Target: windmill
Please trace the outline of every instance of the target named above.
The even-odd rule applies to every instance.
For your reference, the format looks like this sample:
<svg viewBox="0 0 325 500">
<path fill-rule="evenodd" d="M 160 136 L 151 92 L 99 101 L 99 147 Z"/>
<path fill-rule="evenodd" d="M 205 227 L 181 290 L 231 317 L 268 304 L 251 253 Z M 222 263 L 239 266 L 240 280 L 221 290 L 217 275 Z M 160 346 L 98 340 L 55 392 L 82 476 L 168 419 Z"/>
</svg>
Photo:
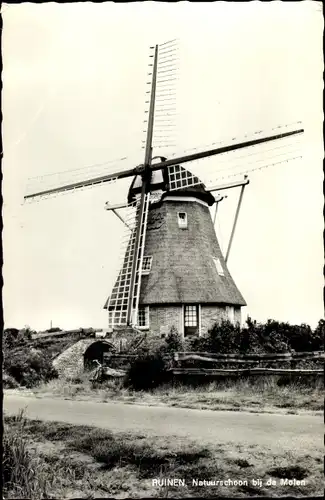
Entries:
<svg viewBox="0 0 325 500">
<path fill-rule="evenodd" d="M 136 327 L 157 334 L 164 335 L 174 326 L 182 335 L 203 334 L 215 321 L 225 318 L 240 322 L 241 307 L 247 305 L 229 271 L 227 264 L 245 187 L 249 182 L 247 176 L 242 180 L 229 183 L 206 186 L 199 177 L 182 165 L 198 160 L 228 153 L 279 140 L 302 133 L 302 128 L 211 148 L 172 158 L 153 155 L 153 142 L 155 125 L 160 122 L 166 128 L 170 123 L 169 101 L 173 99 L 168 85 L 174 62 L 173 41 L 153 47 L 149 96 L 143 163 L 132 168 L 122 169 L 89 179 L 65 184 L 52 188 L 33 192 L 24 197 L 28 200 L 128 178 L 132 178 L 127 200 L 119 205 L 106 205 L 106 209 L 116 214 L 126 226 L 126 245 L 121 266 L 111 293 L 104 306 L 108 313 L 108 327 L 115 328 Z M 221 251 L 210 212 L 210 207 L 217 206 L 223 197 L 214 193 L 237 187 L 241 189 L 230 239 L 225 257 Z M 132 214 L 126 218 L 122 216 L 120 211 L 126 209 Z"/>
</svg>

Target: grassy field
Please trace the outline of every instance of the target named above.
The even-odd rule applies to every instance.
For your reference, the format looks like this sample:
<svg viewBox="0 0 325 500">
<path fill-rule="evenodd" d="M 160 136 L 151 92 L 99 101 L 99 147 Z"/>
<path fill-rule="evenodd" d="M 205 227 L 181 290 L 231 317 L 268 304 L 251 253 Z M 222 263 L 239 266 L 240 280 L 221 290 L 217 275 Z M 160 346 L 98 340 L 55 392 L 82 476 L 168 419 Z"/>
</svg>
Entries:
<svg viewBox="0 0 325 500">
<path fill-rule="evenodd" d="M 206 497 L 293 496 L 297 497 L 322 495 L 322 459 L 319 452 L 297 456 L 291 453 L 275 454 L 271 451 L 257 446 L 247 447 L 228 445 L 203 446 L 197 443 L 177 438 L 150 438 L 146 435 L 114 433 L 104 430 L 51 422 L 30 421 L 20 417 L 4 417 L 4 498 L 32 498 L 36 500 L 43 498 L 166 498 Z M 159 486 L 156 480 L 175 479 L 185 480 L 185 486 Z M 200 486 L 196 481 L 233 481 L 229 485 L 221 484 Z M 297 484 L 280 484 L 288 480 Z M 256 479 L 261 479 L 261 485 L 257 484 Z"/>
<path fill-rule="evenodd" d="M 255 381 L 244 380 L 219 382 L 213 382 L 204 386 L 193 387 L 181 385 L 174 386 L 170 385 L 159 387 L 151 391 L 133 391 L 122 387 L 120 382 L 108 381 L 101 384 L 93 385 L 86 374 L 81 378 L 73 380 L 54 380 L 32 389 L 34 394 L 40 396 L 53 396 L 68 399 L 96 400 L 104 402 L 109 401 L 118 401 L 133 404 L 162 405 L 189 408 L 221 410 L 298 413 L 304 411 L 319 412 L 323 410 L 323 403 L 324 393 L 322 380 L 309 386 L 294 383 L 284 386 L 277 385 L 277 377 L 260 378 Z"/>
</svg>

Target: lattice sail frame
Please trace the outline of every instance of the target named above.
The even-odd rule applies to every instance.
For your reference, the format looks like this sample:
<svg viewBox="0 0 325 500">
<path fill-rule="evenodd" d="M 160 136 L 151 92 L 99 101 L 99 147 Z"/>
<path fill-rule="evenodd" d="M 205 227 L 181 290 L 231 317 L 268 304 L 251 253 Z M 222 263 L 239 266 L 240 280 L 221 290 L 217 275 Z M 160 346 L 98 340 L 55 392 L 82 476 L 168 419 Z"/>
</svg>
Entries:
<svg viewBox="0 0 325 500">
<path fill-rule="evenodd" d="M 171 148 L 176 148 L 177 122 L 177 105 L 178 83 L 180 75 L 180 44 L 178 38 L 168 42 L 158 45 L 157 62 L 157 72 L 155 102 L 155 115 L 153 129 L 152 147 L 155 154 L 159 154 L 163 151 L 167 151 Z"/>
<path fill-rule="evenodd" d="M 190 170 L 184 168 L 181 164 L 167 167 L 169 190 L 172 191 L 200 184 L 204 184 L 207 189 L 218 182 L 229 178 L 243 175 L 272 166 L 302 158 L 301 151 L 301 135 L 279 138 L 278 137 L 276 146 L 269 143 L 265 144 L 259 144 L 250 148 L 250 152 L 248 153 L 241 150 L 224 153 L 217 157 L 208 157 L 191 162 Z M 280 126 L 267 131 L 266 132 L 270 134 L 275 132 L 285 134 L 294 125 L 299 126 L 302 122 L 297 122 L 293 124 Z M 219 142 L 204 147 L 212 147 L 217 144 L 223 145 L 223 142 Z M 240 138 L 233 138 L 232 141 L 225 141 L 226 145 Z M 199 148 L 194 148 L 185 152 L 193 152 Z M 256 132 L 252 134 L 253 138 L 257 133 Z M 204 168 L 201 163 L 204 162 Z"/>
<path fill-rule="evenodd" d="M 122 253 L 123 257 L 120 269 L 107 304 L 108 314 L 108 326 L 112 328 L 115 326 L 127 326 L 127 319 L 130 306 L 132 309 L 131 317 L 133 326 L 137 324 L 138 311 L 141 283 L 141 279 L 142 265 L 144 253 L 148 213 L 150 201 L 150 193 L 145 195 L 145 203 L 140 228 L 140 235 L 137 254 L 137 265 L 133 289 L 131 292 L 131 277 L 136 234 L 136 227 L 139 215 L 140 206 L 139 199 L 132 206 L 128 207 L 129 211 L 128 215 L 125 220 L 130 229 L 126 231 L 122 245 Z M 132 301 L 130 301 L 130 294 L 132 294 Z"/>
<path fill-rule="evenodd" d="M 140 210 L 139 198 L 131 216 L 126 222 L 131 229 L 126 236 L 122 250 L 123 259 L 117 279 L 107 303 L 109 327 L 120 326 L 127 326 L 127 320 L 129 316 L 129 308 L 131 307 L 132 326 L 137 324 L 141 282 L 142 266 L 145 242 L 147 219 L 150 201 L 150 193 L 145 195 L 145 203 L 140 227 L 139 244 L 137 251 L 137 258 L 134 285 L 131 291 L 131 278 L 136 237 L 136 228 Z M 178 40 L 172 40 L 157 46 L 157 67 L 155 77 L 155 100 L 152 140 L 151 147 L 152 151 L 175 146 L 174 138 L 176 123 L 176 85 L 178 77 L 179 47 Z M 147 82 L 151 89 L 148 93 L 152 92 L 152 81 Z M 145 149 L 147 140 L 143 140 L 143 149 Z M 149 119 L 147 115 L 144 123 L 149 124 Z M 146 100 L 146 104 L 150 105 L 150 100 Z M 149 114 L 149 108 L 144 112 Z M 149 75 L 153 76 L 151 69 Z M 150 68 L 155 65 L 149 64 Z M 142 131 L 147 134 L 147 130 Z M 151 53 L 150 57 L 154 57 Z"/>
</svg>

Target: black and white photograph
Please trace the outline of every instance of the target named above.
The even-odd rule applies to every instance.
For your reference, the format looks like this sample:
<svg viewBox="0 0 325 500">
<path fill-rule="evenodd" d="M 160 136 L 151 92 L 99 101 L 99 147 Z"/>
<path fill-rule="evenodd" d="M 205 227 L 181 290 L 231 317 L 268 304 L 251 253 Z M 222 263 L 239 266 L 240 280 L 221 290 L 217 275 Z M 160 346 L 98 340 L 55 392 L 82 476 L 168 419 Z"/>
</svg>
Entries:
<svg viewBox="0 0 325 500">
<path fill-rule="evenodd" d="M 323 6 L 321 1 L 285 2 L 78 2 L 2 3 L 2 135 L 3 363 L 3 499 L 180 498 L 323 497 L 324 308 L 323 81 Z"/>
</svg>

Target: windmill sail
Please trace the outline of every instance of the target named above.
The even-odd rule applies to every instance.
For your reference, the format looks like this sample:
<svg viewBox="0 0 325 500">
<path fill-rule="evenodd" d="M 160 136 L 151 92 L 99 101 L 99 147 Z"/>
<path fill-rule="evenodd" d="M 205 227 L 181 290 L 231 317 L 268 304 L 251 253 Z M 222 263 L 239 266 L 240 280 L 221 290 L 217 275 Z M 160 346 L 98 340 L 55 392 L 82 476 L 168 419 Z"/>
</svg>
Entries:
<svg viewBox="0 0 325 500">
<path fill-rule="evenodd" d="M 131 284 L 132 268 L 136 245 L 136 228 L 138 221 L 140 209 L 140 204 L 138 200 L 133 211 L 133 215 L 128 220 L 128 224 L 131 228 L 126 237 L 126 245 L 122 267 L 119 272 L 111 294 L 105 305 L 108 310 L 108 321 L 109 327 L 120 326 L 126 326 L 129 314 L 134 325 L 137 320 L 137 309 L 138 309 L 141 280 L 142 264 L 145 244 L 147 221 L 150 197 L 149 192 L 145 198 L 145 206 L 142 215 L 139 241 L 137 245 L 136 267 L 134 283 L 131 290 Z"/>
<path fill-rule="evenodd" d="M 105 305 L 108 310 L 109 326 L 118 326 L 137 325 L 139 304 L 145 295 L 147 305 L 154 281 L 157 296 L 161 303 L 167 303 L 172 297 L 168 290 L 169 284 L 175 282 L 176 298 L 196 303 L 193 292 L 199 283 L 195 273 L 198 266 L 192 265 L 188 266 L 190 245 L 195 239 L 194 225 L 190 226 L 188 232 L 182 232 L 183 251 L 179 251 L 179 263 L 175 262 L 173 271 L 168 259 L 164 258 L 165 291 L 163 295 L 159 287 L 158 275 L 153 272 L 150 278 L 146 277 L 141 288 L 145 252 L 151 241 L 153 250 L 159 244 L 151 231 L 161 234 L 161 242 L 165 237 L 166 251 L 169 236 L 164 233 L 166 228 L 172 231 L 180 229 L 187 216 L 187 209 L 193 220 L 200 223 L 202 234 L 198 239 L 205 247 L 197 251 L 198 262 L 205 254 L 207 262 L 205 280 L 201 287 L 207 290 L 208 295 L 202 299 L 204 303 L 222 303 L 240 307 L 245 304 L 231 277 L 218 247 L 211 235 L 213 228 L 209 208 L 215 201 L 207 184 L 204 172 L 197 168 L 195 162 L 214 157 L 221 158 L 219 171 L 223 170 L 222 158 L 230 152 L 236 154 L 259 145 L 267 146 L 272 142 L 300 135 L 304 130 L 299 127 L 292 131 L 283 131 L 277 130 L 266 136 L 238 141 L 218 146 L 214 145 L 170 158 L 160 157 L 159 163 L 153 163 L 153 148 L 165 148 L 174 145 L 172 136 L 175 124 L 175 82 L 177 78 L 177 47 L 173 41 L 154 48 L 152 69 L 148 104 L 146 133 L 144 163 L 135 167 L 130 166 L 107 168 L 88 178 L 74 179 L 56 186 L 42 186 L 25 196 L 25 200 L 37 198 L 59 193 L 69 192 L 130 177 L 135 177 L 130 188 L 128 201 L 125 205 L 131 213 L 131 217 L 124 223 L 128 229 L 121 267 L 111 294 Z M 192 162 L 191 171 L 185 169 L 182 164 Z M 279 155 L 288 153 L 284 146 Z M 192 314 L 194 305 L 191 305 L 188 314 Z M 263 151 L 263 161 L 269 161 Z M 157 255 L 162 248 L 151 252 Z M 148 245 L 145 242 L 148 229 Z M 164 218 L 169 221 L 164 226 Z M 153 263 L 155 256 L 149 257 Z M 190 208 L 195 202 L 195 209 Z M 173 244 L 177 241 L 174 237 Z M 189 237 L 187 242 L 185 236 Z"/>
</svg>

